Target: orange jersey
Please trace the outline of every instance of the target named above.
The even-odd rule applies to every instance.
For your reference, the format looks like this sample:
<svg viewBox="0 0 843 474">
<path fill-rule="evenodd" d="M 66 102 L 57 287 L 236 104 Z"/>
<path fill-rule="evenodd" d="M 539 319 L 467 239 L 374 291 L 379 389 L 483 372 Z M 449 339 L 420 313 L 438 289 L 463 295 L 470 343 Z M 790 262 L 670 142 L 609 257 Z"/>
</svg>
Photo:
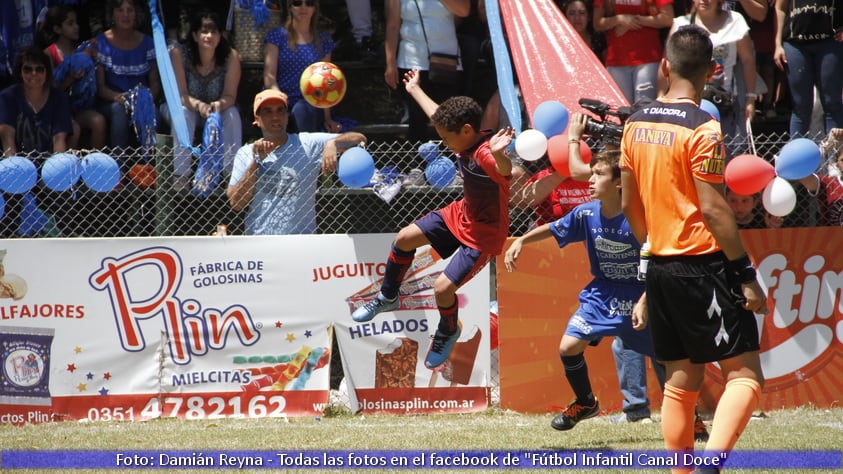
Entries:
<svg viewBox="0 0 843 474">
<path fill-rule="evenodd" d="M 620 168 L 631 171 L 637 184 L 643 205 L 651 254 L 662 256 L 708 254 L 721 250 L 702 215 L 694 179 L 714 184 L 724 183 L 725 154 L 720 124 L 690 100 L 674 100 L 662 98 L 629 117 L 622 136 Z"/>
</svg>

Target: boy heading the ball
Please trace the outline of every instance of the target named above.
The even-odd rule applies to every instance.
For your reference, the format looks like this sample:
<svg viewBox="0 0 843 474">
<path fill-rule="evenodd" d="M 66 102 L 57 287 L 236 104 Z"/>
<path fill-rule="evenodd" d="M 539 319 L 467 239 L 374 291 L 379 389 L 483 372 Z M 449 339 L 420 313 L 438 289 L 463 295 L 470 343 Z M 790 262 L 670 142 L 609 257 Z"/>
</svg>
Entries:
<svg viewBox="0 0 843 474">
<path fill-rule="evenodd" d="M 501 129 L 495 133 L 479 131 L 482 109 L 478 103 L 469 97 L 460 96 L 449 98 L 440 105 L 435 102 L 419 87 L 419 72 L 411 69 L 404 77 L 405 88 L 431 120 L 442 141 L 457 157 L 457 168 L 463 180 L 463 197 L 438 210 L 431 212 L 403 228 L 398 232 L 388 256 L 382 285 L 379 295 L 358 308 L 351 316 L 357 322 L 367 322 L 380 313 L 399 309 L 399 288 L 406 273 L 412 263 L 417 248 L 429 245 L 443 258 L 453 257 L 434 283 L 434 293 L 440 316 L 440 320 L 425 360 L 425 366 L 433 370 L 442 365 L 448 358 L 454 345 L 461 334 L 456 291 L 484 267 L 493 256 L 500 254 L 509 228 L 508 204 L 512 165 L 504 150 L 512 141 L 515 132 L 510 128 Z"/>
</svg>

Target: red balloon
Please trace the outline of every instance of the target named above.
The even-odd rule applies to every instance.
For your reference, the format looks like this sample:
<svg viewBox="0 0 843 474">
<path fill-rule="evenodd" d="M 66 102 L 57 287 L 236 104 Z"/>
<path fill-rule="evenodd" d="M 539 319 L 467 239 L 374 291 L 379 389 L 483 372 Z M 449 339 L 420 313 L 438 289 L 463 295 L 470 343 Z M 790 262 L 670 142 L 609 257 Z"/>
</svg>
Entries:
<svg viewBox="0 0 843 474">
<path fill-rule="evenodd" d="M 547 154 L 552 166 L 557 173 L 566 177 L 570 177 L 569 158 L 569 139 L 567 133 L 563 133 L 552 137 L 548 139 Z M 591 162 L 592 152 L 586 141 L 580 141 L 579 145 L 581 158 L 586 165 Z"/>
<path fill-rule="evenodd" d="M 734 157 L 726 166 L 724 176 L 727 186 L 736 193 L 744 195 L 751 195 L 762 191 L 777 176 L 773 165 L 762 158 L 755 155 L 744 154 Z"/>
<path fill-rule="evenodd" d="M 131 168 L 128 173 L 129 178 L 140 188 L 142 189 L 157 188 L 157 172 L 153 166 L 146 164 L 134 164 Z"/>
</svg>

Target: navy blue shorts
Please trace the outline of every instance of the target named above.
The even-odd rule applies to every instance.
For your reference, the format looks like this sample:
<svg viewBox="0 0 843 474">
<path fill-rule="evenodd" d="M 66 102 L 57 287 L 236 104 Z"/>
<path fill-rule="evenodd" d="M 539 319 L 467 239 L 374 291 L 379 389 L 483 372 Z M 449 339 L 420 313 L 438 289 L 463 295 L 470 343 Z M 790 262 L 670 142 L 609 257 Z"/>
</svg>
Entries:
<svg viewBox="0 0 843 474">
<path fill-rule="evenodd" d="M 430 242 L 433 249 L 444 259 L 453 256 L 446 266 L 444 274 L 455 286 L 460 287 L 478 273 L 491 259 L 493 255 L 467 246 L 460 242 L 447 227 L 439 211 L 432 211 L 415 222 L 425 236 Z"/>
</svg>

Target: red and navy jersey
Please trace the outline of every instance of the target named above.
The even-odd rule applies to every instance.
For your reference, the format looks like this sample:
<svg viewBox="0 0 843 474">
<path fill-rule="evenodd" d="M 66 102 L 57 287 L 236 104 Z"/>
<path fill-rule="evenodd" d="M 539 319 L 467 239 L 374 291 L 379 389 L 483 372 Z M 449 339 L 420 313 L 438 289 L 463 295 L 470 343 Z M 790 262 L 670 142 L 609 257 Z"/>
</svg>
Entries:
<svg viewBox="0 0 843 474">
<path fill-rule="evenodd" d="M 474 147 L 459 154 L 457 158 L 457 168 L 463 181 L 463 197 L 441 209 L 441 213 L 448 228 L 460 242 L 469 247 L 495 255 L 500 254 L 508 234 L 509 224 L 509 204 L 511 175 L 503 176 L 496 171 L 496 162 L 489 148 L 490 134 L 484 136 Z"/>
</svg>

